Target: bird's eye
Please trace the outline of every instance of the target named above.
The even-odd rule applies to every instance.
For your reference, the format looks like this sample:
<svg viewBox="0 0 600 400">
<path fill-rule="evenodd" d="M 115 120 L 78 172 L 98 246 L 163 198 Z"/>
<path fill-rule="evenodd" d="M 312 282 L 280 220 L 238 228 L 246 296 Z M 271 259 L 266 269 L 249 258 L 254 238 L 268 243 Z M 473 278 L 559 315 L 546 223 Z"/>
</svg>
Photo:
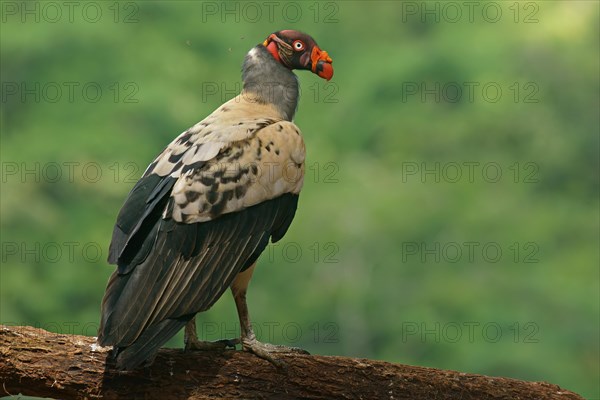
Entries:
<svg viewBox="0 0 600 400">
<path fill-rule="evenodd" d="M 301 41 L 299 40 L 297 40 L 293 42 L 293 47 L 296 51 L 300 51 L 304 49 L 304 43 Z"/>
</svg>

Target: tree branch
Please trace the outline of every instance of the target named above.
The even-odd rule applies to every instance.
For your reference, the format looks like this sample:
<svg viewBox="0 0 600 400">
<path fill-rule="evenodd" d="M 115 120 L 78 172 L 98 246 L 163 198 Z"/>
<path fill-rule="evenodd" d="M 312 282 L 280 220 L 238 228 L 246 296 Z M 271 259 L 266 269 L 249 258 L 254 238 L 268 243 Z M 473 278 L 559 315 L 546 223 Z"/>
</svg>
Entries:
<svg viewBox="0 0 600 400">
<path fill-rule="evenodd" d="M 578 395 L 545 382 L 530 382 L 403 365 L 371 360 L 340 357 L 296 355 L 282 356 L 288 367 L 284 369 L 276 369 L 272 364 L 246 352 L 236 351 L 184 353 L 180 350 L 162 349 L 151 367 L 134 372 L 120 373 L 105 367 L 109 349 L 98 347 L 92 337 L 57 334 L 30 327 L 11 327 L 0 325 L 0 396 L 7 394 L 18 394 L 66 399 L 94 398 L 111 399 L 143 398 L 148 399 L 181 398 L 192 399 L 238 398 L 379 399 L 537 399 L 583 399 Z"/>
</svg>

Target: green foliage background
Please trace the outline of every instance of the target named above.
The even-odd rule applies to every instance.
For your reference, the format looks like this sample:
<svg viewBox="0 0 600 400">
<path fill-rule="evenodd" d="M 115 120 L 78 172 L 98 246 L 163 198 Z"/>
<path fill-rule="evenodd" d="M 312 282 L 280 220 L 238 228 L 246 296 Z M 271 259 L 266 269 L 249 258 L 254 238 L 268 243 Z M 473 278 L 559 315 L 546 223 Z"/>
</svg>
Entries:
<svg viewBox="0 0 600 400">
<path fill-rule="evenodd" d="M 440 7 L 439 15 L 412 15 L 404 2 L 352 2 L 294 3 L 283 13 L 286 3 L 277 2 L 272 18 L 260 1 L 261 16 L 243 3 L 227 3 L 237 13 L 221 15 L 222 2 L 157 1 L 120 3 L 115 23 L 114 2 L 97 2 L 104 14 L 97 23 L 89 23 L 76 8 L 72 23 L 66 15 L 56 21 L 3 14 L 1 33 L 1 155 L 2 161 L 1 216 L 2 253 L 0 319 L 2 323 L 40 326 L 53 331 L 95 335 L 105 283 L 113 268 L 105 262 L 114 220 L 123 200 L 147 164 L 176 135 L 207 115 L 236 91 L 244 53 L 274 30 L 290 28 L 309 32 L 334 59 L 335 75 L 330 84 L 307 72 L 298 72 L 303 92 L 295 121 L 304 133 L 308 153 L 306 181 L 296 219 L 281 245 L 269 249 L 260 261 L 249 292 L 250 311 L 264 341 L 298 345 L 314 353 L 353 356 L 478 373 L 553 382 L 591 398 L 599 398 L 599 88 L 599 3 L 595 1 L 533 2 L 494 2 L 503 14 L 497 23 L 482 17 L 483 1 L 475 10 L 472 23 L 464 6 L 460 19 L 442 3 L 411 2 L 420 9 Z M 228 294 L 198 320 L 208 339 L 238 334 L 234 304 Z M 102 96 L 94 103 L 81 90 L 89 81 L 102 87 Z M 33 94 L 11 94 L 15 84 L 38 89 L 39 102 Z M 481 252 L 487 242 L 502 250 L 500 260 Z M 441 95 L 409 90 L 424 83 L 429 90 L 440 84 Z M 503 89 L 500 98 L 481 90 L 489 82 Z M 51 85 L 54 81 L 64 89 L 55 103 Z M 480 162 L 470 180 L 465 163 Z M 64 82 L 78 82 L 71 100 Z M 433 169 L 438 165 L 442 175 L 421 174 L 423 168 Z M 470 259 L 465 242 L 479 243 Z M 455 179 L 455 165 L 462 166 L 462 175 Z M 415 246 L 435 251 L 411 253 Z M 469 99 L 469 82 L 478 83 Z M 75 162 L 71 180 L 67 163 Z M 39 170 L 22 177 L 23 169 Z M 169 345 L 181 346 L 180 336 Z M 498 167 L 503 175 L 494 181 Z"/>
</svg>

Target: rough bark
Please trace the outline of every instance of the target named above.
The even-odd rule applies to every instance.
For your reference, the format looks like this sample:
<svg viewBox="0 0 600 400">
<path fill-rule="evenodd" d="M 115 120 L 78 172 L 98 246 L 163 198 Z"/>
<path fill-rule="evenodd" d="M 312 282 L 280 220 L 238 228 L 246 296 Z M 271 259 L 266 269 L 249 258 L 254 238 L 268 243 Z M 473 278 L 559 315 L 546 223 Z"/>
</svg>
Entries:
<svg viewBox="0 0 600 400">
<path fill-rule="evenodd" d="M 273 365 L 246 352 L 236 351 L 186 353 L 180 350 L 162 349 L 152 366 L 135 372 L 119 373 L 107 367 L 108 348 L 98 348 L 93 337 L 56 334 L 30 327 L 7 327 L 0 324 L 0 395 L 17 394 L 65 399 L 97 398 L 106 399 L 164 399 L 168 398 L 203 399 L 243 398 L 304 399 L 483 399 L 583 399 L 578 395 L 546 382 L 529 382 L 506 378 L 484 376 L 430 368 L 416 367 L 371 360 L 324 356 L 283 356 L 288 367 L 277 370 Z"/>
</svg>

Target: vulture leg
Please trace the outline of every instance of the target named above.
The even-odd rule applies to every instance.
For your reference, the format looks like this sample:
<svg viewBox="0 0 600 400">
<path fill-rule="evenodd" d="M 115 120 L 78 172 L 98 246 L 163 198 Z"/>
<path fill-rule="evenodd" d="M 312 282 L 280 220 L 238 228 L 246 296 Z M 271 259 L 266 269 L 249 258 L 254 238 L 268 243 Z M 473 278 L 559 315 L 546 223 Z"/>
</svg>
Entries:
<svg viewBox="0 0 600 400">
<path fill-rule="evenodd" d="M 197 336 L 195 316 L 185 325 L 184 336 L 185 350 L 223 350 L 229 348 L 235 349 L 236 344 L 239 344 L 239 339 L 225 339 L 214 341 L 200 341 Z"/>
<path fill-rule="evenodd" d="M 241 333 L 241 341 L 243 350 L 251 352 L 258 356 L 272 363 L 276 366 L 281 367 L 286 365 L 275 357 L 274 353 L 310 354 L 301 348 L 270 344 L 260 342 L 257 340 L 252 328 L 249 316 L 246 298 L 247 287 L 256 264 L 252 266 L 238 275 L 231 286 L 240 321 Z"/>
</svg>

